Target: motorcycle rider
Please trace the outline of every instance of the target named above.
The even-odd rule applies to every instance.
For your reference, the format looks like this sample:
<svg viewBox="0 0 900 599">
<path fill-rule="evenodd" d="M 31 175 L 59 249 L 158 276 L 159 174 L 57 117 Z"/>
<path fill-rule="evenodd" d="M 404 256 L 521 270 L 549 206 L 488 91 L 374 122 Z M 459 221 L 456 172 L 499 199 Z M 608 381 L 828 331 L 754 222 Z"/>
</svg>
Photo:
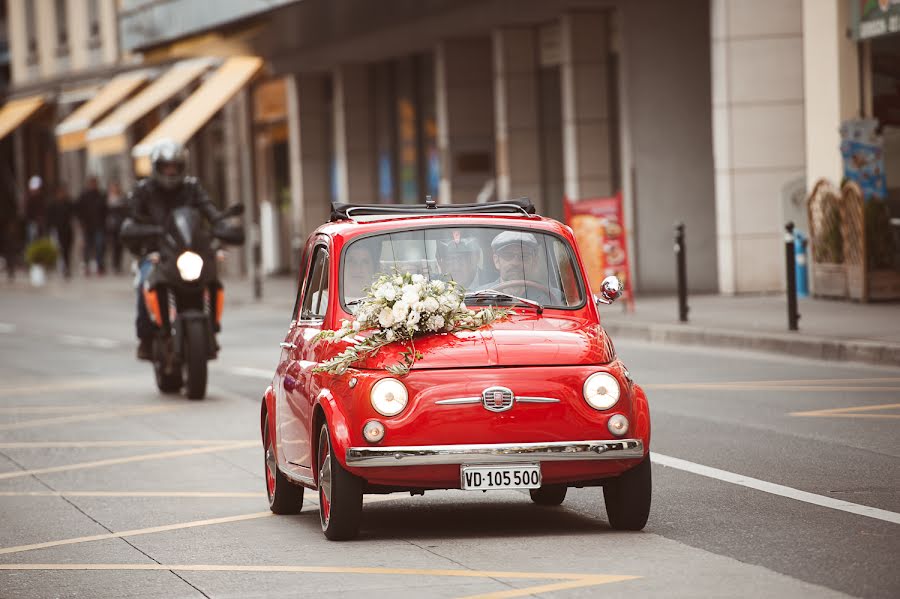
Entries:
<svg viewBox="0 0 900 599">
<path fill-rule="evenodd" d="M 214 205 L 197 179 L 186 175 L 187 161 L 187 152 L 181 143 L 170 139 L 163 139 L 154 144 L 150 154 L 151 176 L 138 182 L 127 198 L 128 214 L 123 222 L 120 235 L 131 251 L 139 256 L 139 274 L 136 287 L 137 297 L 136 331 L 139 341 L 137 357 L 142 360 L 152 360 L 152 342 L 157 329 L 151 320 L 142 296 L 142 289 L 152 269 L 152 263 L 148 255 L 158 249 L 156 236 L 147 233 L 147 224 L 155 228 L 165 225 L 173 210 L 181 206 L 190 206 L 195 208 L 214 226 L 223 219 L 223 215 Z"/>
</svg>

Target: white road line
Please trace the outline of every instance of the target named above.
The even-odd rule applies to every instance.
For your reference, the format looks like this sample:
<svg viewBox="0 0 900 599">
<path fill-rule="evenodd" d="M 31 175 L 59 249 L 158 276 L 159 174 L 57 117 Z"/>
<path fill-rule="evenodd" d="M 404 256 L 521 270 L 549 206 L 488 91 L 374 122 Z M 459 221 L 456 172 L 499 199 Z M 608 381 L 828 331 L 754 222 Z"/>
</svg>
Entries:
<svg viewBox="0 0 900 599">
<path fill-rule="evenodd" d="M 808 492 L 699 464 L 673 457 L 651 452 L 651 462 L 658 464 L 734 484 L 807 503 L 897 524 L 900 524 L 900 513 L 874 508 Z"/>
<path fill-rule="evenodd" d="M 116 348 L 123 344 L 119 341 L 107 338 L 91 337 L 86 337 L 70 335 L 62 335 L 59 340 L 64 344 L 82 347 L 91 347 L 105 349 L 109 349 Z"/>
<path fill-rule="evenodd" d="M 16 332 L 16 325 L 9 323 L 0 323 L 0 334 L 8 334 Z"/>
<path fill-rule="evenodd" d="M 274 370 L 264 369 L 249 367 L 234 367 L 228 370 L 231 374 L 261 379 L 271 380 L 273 378 Z"/>
</svg>

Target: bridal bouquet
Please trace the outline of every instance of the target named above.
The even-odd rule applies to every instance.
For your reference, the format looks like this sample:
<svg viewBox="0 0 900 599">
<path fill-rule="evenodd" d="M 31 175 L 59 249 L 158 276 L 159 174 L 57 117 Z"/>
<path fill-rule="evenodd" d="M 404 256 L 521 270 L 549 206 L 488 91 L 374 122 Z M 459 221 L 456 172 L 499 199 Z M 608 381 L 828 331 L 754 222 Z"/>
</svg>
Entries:
<svg viewBox="0 0 900 599">
<path fill-rule="evenodd" d="M 394 375 L 405 376 L 416 361 L 423 355 L 415 350 L 413 338 L 427 334 L 448 333 L 463 330 L 475 330 L 512 314 L 508 309 L 486 308 L 475 311 L 468 310 L 464 301 L 464 291 L 455 281 L 430 280 L 419 274 L 395 273 L 391 275 L 382 275 L 374 282 L 360 302 L 353 321 L 343 319 L 341 328 L 336 331 L 322 331 L 314 339 L 327 339 L 333 342 L 345 340 L 351 343 L 345 350 L 314 368 L 314 372 L 326 372 L 337 375 L 343 374 L 352 364 L 376 352 L 383 346 L 396 342 L 406 342 L 409 350 L 401 353 L 402 361 L 386 368 Z"/>
</svg>

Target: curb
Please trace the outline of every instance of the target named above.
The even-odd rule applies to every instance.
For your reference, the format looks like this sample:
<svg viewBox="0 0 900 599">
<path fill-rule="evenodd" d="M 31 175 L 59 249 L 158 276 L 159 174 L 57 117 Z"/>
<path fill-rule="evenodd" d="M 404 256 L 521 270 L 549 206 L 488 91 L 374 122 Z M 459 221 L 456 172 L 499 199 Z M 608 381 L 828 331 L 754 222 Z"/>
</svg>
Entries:
<svg viewBox="0 0 900 599">
<path fill-rule="evenodd" d="M 752 333 L 742 330 L 716 329 L 691 326 L 654 323 L 607 322 L 602 326 L 614 338 L 618 337 L 634 339 L 656 343 L 732 348 L 790 355 L 823 360 L 859 362 L 874 365 L 900 367 L 900 344 L 860 340 L 838 340 L 820 337 L 799 337 L 794 335 L 770 333 Z"/>
</svg>

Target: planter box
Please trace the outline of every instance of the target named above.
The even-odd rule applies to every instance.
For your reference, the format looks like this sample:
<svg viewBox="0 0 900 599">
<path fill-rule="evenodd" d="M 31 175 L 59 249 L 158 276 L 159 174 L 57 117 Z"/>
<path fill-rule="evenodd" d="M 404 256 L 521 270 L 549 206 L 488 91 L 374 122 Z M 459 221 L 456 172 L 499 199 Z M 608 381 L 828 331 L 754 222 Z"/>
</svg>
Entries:
<svg viewBox="0 0 900 599">
<path fill-rule="evenodd" d="M 813 263 L 811 266 L 812 282 L 812 288 L 814 297 L 848 298 L 848 278 L 846 268 L 844 264 L 829 263 Z"/>
</svg>

